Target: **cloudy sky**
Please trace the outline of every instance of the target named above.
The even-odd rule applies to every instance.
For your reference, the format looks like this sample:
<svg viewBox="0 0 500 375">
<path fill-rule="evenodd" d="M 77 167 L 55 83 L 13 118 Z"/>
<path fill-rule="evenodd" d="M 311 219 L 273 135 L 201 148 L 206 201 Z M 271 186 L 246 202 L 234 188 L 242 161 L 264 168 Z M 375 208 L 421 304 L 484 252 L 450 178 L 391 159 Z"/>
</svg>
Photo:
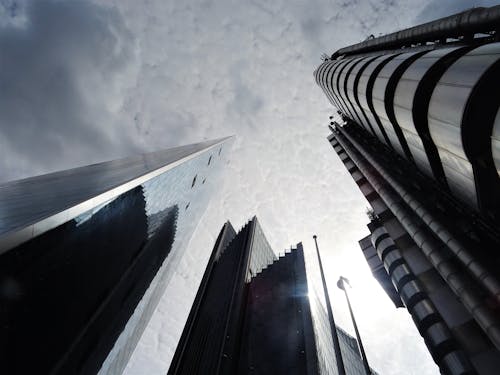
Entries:
<svg viewBox="0 0 500 375">
<path fill-rule="evenodd" d="M 0 182 L 227 135 L 236 135 L 230 164 L 191 245 L 199 247 L 211 242 L 227 218 L 238 228 L 255 213 L 276 252 L 302 240 L 308 253 L 313 251 L 312 234 L 316 233 L 322 250 L 337 320 L 347 331 L 352 332 L 344 301 L 335 285 L 340 272 L 351 279 L 353 286 L 353 301 L 371 365 L 382 374 L 439 374 L 408 314 L 404 309 L 396 310 L 371 276 L 357 244 L 367 233 L 366 203 L 326 140 L 328 117 L 334 110 L 314 82 L 313 72 L 320 62 L 320 55 L 362 40 L 370 34 L 379 35 L 475 6 L 495 5 L 495 1 L 431 0 L 302 0 L 178 1 L 168 0 L 26 1 L 0 0 Z M 173 350 L 163 336 L 169 324 L 164 305 L 153 318 L 152 327 L 167 327 L 163 329 L 148 329 L 127 369 L 128 374 L 148 374 L 163 374 Z"/>
</svg>

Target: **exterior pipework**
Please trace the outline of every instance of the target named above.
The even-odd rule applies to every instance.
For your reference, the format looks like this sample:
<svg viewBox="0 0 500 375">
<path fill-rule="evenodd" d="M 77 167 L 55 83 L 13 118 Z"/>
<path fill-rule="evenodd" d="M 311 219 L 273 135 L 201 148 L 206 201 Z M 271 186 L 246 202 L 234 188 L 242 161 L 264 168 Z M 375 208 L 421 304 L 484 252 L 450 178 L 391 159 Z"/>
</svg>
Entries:
<svg viewBox="0 0 500 375">
<path fill-rule="evenodd" d="M 366 161 L 354 154 L 343 138 L 344 135 L 353 145 L 357 146 L 341 127 L 337 127 L 342 135 L 336 137 L 348 155 L 392 212 L 414 241 L 420 248 L 429 261 L 436 269 L 452 290 L 462 302 L 469 312 L 486 334 L 497 349 L 500 349 L 500 323 L 497 317 L 465 279 L 464 273 L 451 262 L 445 258 L 440 249 L 444 247 L 415 221 L 415 213 L 398 203 L 398 198 L 381 184 L 380 178 L 372 173 L 370 169 L 375 168 L 381 177 L 385 178 L 378 169 L 376 165 L 368 164 L 369 160 L 358 147 L 359 152 Z M 434 225 L 428 229 L 436 229 L 436 223 Z M 385 180 L 394 188 L 391 181 Z"/>
<path fill-rule="evenodd" d="M 373 51 L 400 48 L 405 46 L 414 45 L 418 43 L 431 42 L 448 38 L 457 38 L 461 36 L 472 35 L 478 33 L 485 33 L 498 30 L 500 23 L 500 6 L 485 8 L 475 8 L 414 27 L 409 28 L 377 38 L 370 39 L 354 45 L 340 49 L 333 54 L 332 58 L 343 55 L 351 55 Z"/>
<path fill-rule="evenodd" d="M 434 305 L 408 266 L 399 249 L 384 227 L 380 225 L 372 231 L 371 242 L 389 274 L 394 285 L 399 292 L 419 331 L 426 343 L 434 360 L 444 374 L 454 375 L 475 373 L 470 363 L 462 350 L 458 349 L 458 344 Z"/>
<path fill-rule="evenodd" d="M 398 182 L 390 176 L 382 166 L 342 127 L 337 127 L 340 131 L 359 151 L 362 155 L 392 187 L 403 200 L 421 220 L 425 223 L 435 236 L 441 240 L 452 252 L 458 260 L 478 282 L 482 287 L 490 293 L 497 303 L 500 303 L 500 284 L 496 278 L 481 264 L 477 261 L 473 255 L 473 250 L 467 248 L 430 212 Z"/>
<path fill-rule="evenodd" d="M 413 157 L 410 151 L 401 129 L 395 118 L 393 106 L 395 90 L 397 83 L 407 67 L 416 59 L 427 51 L 421 52 L 413 52 L 400 54 L 388 62 L 378 74 L 374 83 L 372 96 L 374 109 L 392 144 L 397 152 L 408 160 L 413 161 Z"/>
<path fill-rule="evenodd" d="M 430 100 L 428 114 L 428 124 L 431 137 L 438 150 L 451 191 L 469 205 L 484 212 L 488 210 L 492 200 L 498 202 L 500 184 L 496 173 L 490 148 L 493 125 L 499 103 L 496 92 L 500 73 L 500 43 L 492 43 L 475 48 L 454 62 L 437 83 Z"/>
<path fill-rule="evenodd" d="M 437 149 L 430 136 L 427 118 L 428 107 L 432 92 L 441 76 L 453 62 L 468 51 L 471 47 L 452 47 L 433 50 L 420 57 L 409 66 L 401 77 L 397 85 L 394 96 L 394 112 L 396 120 L 400 126 L 404 136 L 413 155 L 417 167 L 429 177 L 433 177 L 443 185 L 447 186 L 446 180 L 440 158 Z"/>
</svg>

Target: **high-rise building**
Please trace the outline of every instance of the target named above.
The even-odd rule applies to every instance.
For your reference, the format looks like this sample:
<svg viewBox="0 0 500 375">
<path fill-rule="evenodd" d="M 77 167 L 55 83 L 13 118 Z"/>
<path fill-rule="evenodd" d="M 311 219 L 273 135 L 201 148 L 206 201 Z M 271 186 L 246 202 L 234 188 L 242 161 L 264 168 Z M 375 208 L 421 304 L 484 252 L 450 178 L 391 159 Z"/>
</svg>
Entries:
<svg viewBox="0 0 500 375">
<path fill-rule="evenodd" d="M 309 292 L 302 243 L 277 258 L 268 243 L 255 216 L 237 234 L 229 222 L 224 225 L 218 237 L 170 367 L 169 375 L 196 374 L 338 374 L 335 359 L 328 317 L 319 299 Z M 356 340 L 340 329 L 337 329 L 342 355 L 349 375 L 365 375 Z M 310 304 L 311 296 L 315 302 Z"/>
<path fill-rule="evenodd" d="M 101 373 L 121 373 L 144 328 L 184 254 L 191 236 L 206 207 L 230 143 L 228 138 L 224 138 L 40 176 L 0 185 L 0 373 L 5 374 L 95 374 L 101 367 Z"/>
<path fill-rule="evenodd" d="M 341 49 L 324 62 L 315 72 L 316 80 L 341 116 L 340 124 L 332 120 L 328 139 L 371 206 L 370 236 L 359 242 L 373 272 L 397 307 L 404 303 L 443 374 L 497 374 L 500 367 L 500 177 L 500 100 L 497 92 L 500 75 L 500 45 L 497 34 L 500 17 L 500 6 L 489 8 L 477 8 L 455 15 Z"/>
</svg>

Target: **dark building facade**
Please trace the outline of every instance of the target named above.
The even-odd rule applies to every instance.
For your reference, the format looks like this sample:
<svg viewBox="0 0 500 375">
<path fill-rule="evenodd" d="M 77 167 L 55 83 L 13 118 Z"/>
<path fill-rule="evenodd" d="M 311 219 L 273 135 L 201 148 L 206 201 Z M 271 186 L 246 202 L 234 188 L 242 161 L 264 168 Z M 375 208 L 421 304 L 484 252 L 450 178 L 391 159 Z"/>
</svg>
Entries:
<svg viewBox="0 0 500 375">
<path fill-rule="evenodd" d="M 301 243 L 277 258 L 268 243 L 255 216 L 237 234 L 229 222 L 224 225 L 218 237 L 169 369 L 169 375 L 198 374 L 338 374 L 328 317 L 319 298 L 308 287 L 303 247 Z M 341 350 L 346 369 L 350 375 L 365 374 L 359 353 L 356 340 L 337 327 Z"/>
<path fill-rule="evenodd" d="M 317 362 L 314 336 L 307 295 L 307 283 L 301 243 L 283 257 L 277 258 L 268 243 L 255 216 L 236 234 L 229 222 L 224 225 L 216 243 L 169 370 L 169 374 L 265 374 L 276 373 L 299 374 L 317 374 Z"/>
<path fill-rule="evenodd" d="M 341 49 L 315 71 L 316 80 L 343 120 L 330 123 L 332 133 L 328 139 L 371 206 L 370 236 L 359 242 L 374 274 L 396 306 L 405 305 L 424 339 L 434 359 L 444 374 L 496 374 L 500 365 L 500 212 L 499 208 L 500 194 L 500 99 L 497 86 L 500 78 L 500 45 L 496 37 L 500 20 L 500 7 L 478 8 L 426 24 Z"/>
<path fill-rule="evenodd" d="M 223 164 L 223 149 L 228 146 L 228 139 L 220 139 L 172 149 L 11 182 L 0 186 L 0 372 L 4 374 L 70 374 L 121 373 L 155 307 L 169 282 L 173 269 L 182 257 L 196 224 L 207 206 L 211 188 Z"/>
</svg>

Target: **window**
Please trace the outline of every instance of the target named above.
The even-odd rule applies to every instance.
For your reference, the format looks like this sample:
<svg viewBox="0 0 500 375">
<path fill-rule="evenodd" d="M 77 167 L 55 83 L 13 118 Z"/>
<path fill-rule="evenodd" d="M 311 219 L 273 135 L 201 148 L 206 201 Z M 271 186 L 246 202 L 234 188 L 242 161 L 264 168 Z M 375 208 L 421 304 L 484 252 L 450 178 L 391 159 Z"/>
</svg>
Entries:
<svg viewBox="0 0 500 375">
<path fill-rule="evenodd" d="M 185 211 L 186 210 L 189 208 L 190 204 L 190 202 L 188 202 L 185 207 Z"/>
<path fill-rule="evenodd" d="M 197 176 L 198 175 L 195 175 L 192 182 L 191 188 L 193 188 L 196 182 Z"/>
<path fill-rule="evenodd" d="M 209 156 L 211 157 L 209 157 L 207 165 L 210 165 L 212 159 L 212 155 Z"/>
</svg>

